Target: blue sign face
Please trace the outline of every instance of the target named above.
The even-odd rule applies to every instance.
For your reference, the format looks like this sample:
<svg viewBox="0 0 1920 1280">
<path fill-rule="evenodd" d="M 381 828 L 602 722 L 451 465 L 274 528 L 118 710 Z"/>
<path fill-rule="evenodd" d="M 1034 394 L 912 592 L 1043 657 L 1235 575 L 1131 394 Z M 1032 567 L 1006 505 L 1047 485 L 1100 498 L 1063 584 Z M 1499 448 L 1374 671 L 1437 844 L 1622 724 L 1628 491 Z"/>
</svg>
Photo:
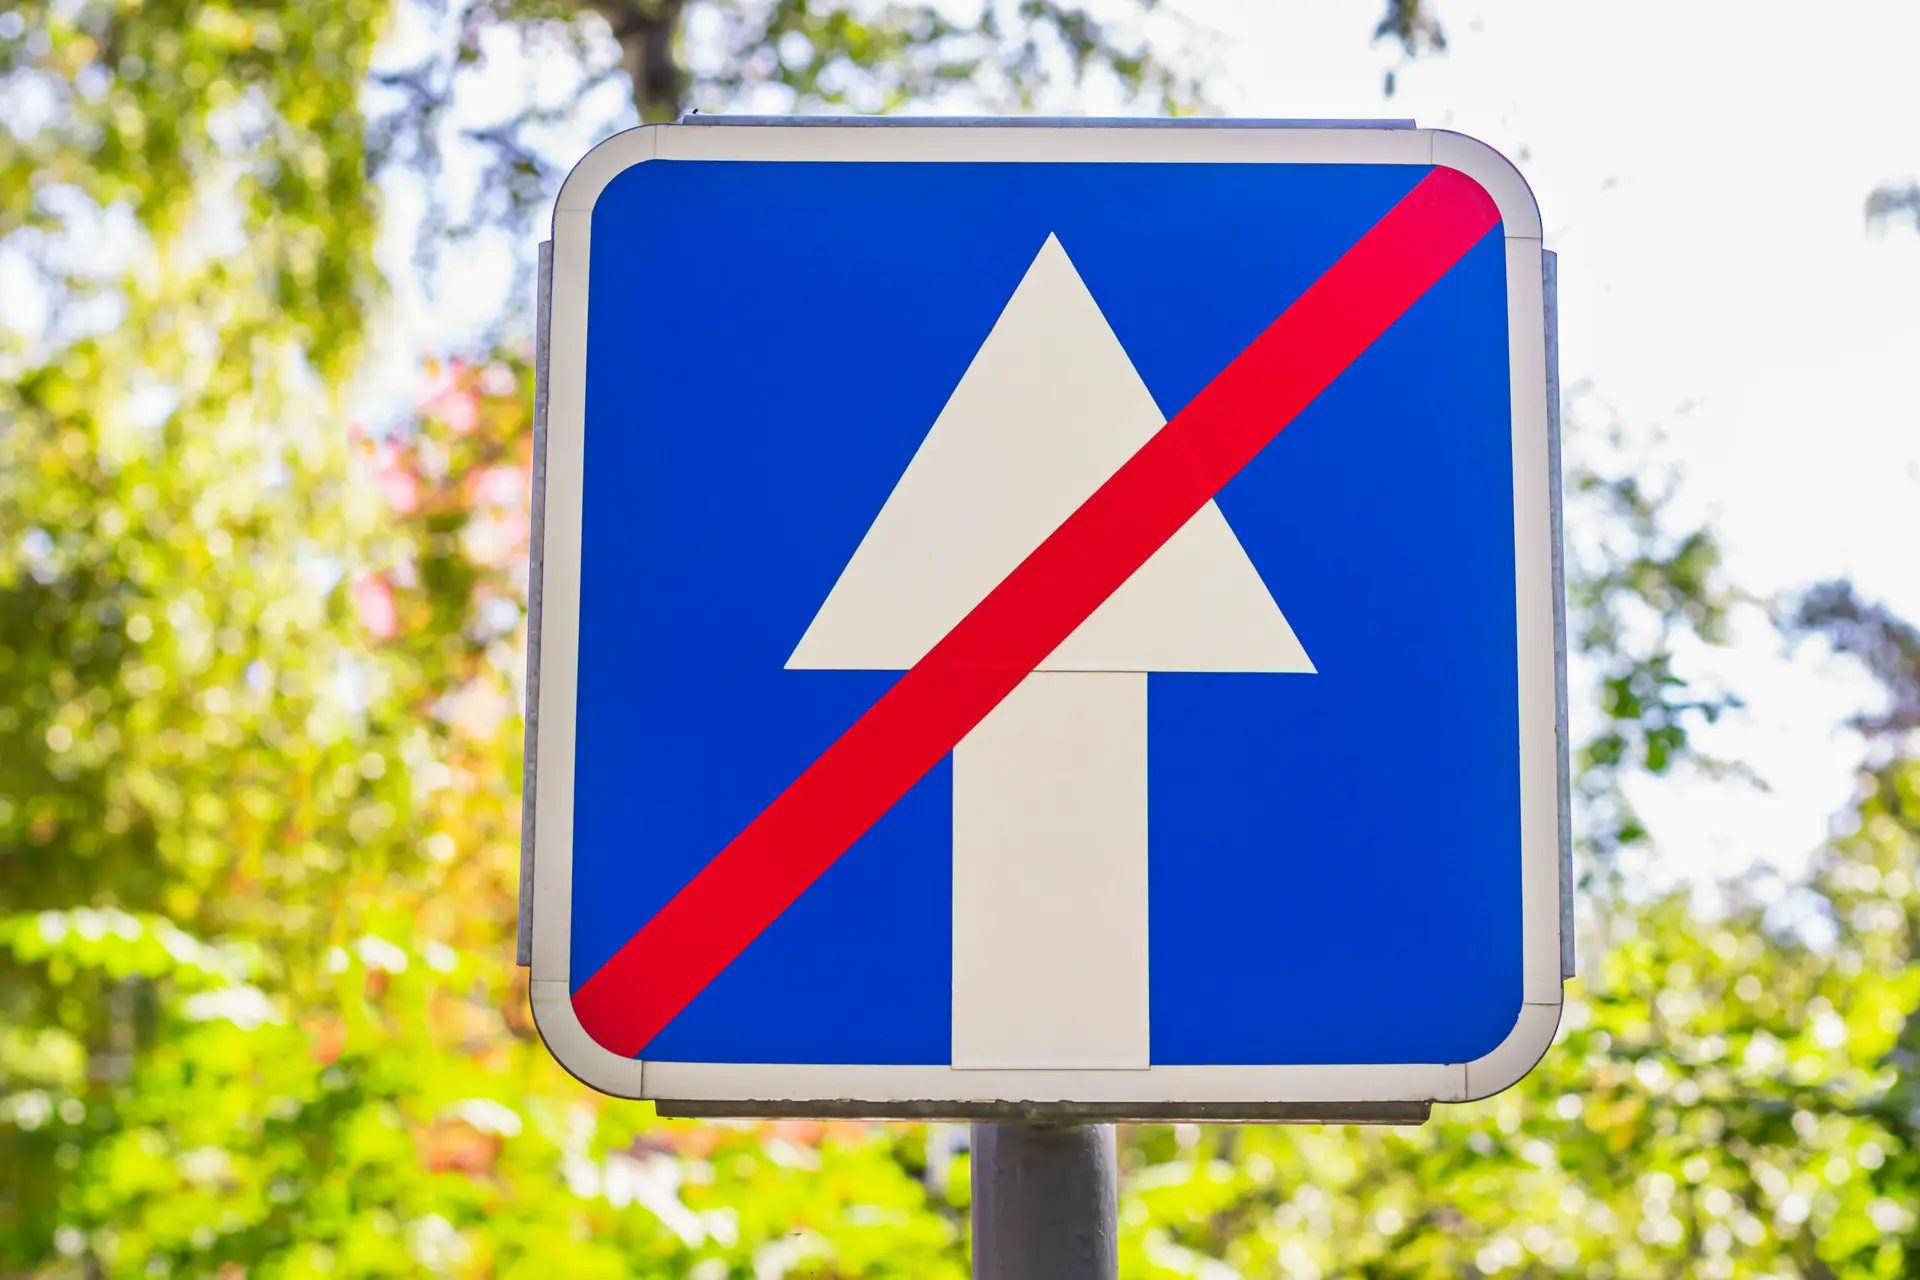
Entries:
<svg viewBox="0 0 1920 1280">
<path fill-rule="evenodd" d="M 1076 462 L 1078 411 L 1185 424 L 1281 316 L 1376 287 L 1356 256 L 1417 214 L 1437 172 L 1363 136 L 1339 162 L 1137 159 L 1124 149 L 1142 130 L 1052 130 L 1087 153 L 1068 162 L 945 155 L 929 129 L 926 159 L 827 154 L 830 130 L 685 127 L 687 155 L 619 166 L 572 222 L 557 218 L 556 306 L 584 307 L 584 351 L 554 351 L 556 378 L 575 367 L 577 459 L 577 635 L 542 637 L 578 655 L 568 717 L 543 678 L 540 815 L 554 785 L 570 790 L 570 831 L 540 830 L 539 858 L 564 843 L 569 897 L 535 908 L 588 1034 L 617 1056 L 661 1063 L 946 1068 L 964 1092 L 997 1071 L 1324 1066 L 1466 1065 L 1495 1054 L 1557 989 L 1558 921 L 1537 815 L 1554 811 L 1552 651 L 1544 401 L 1516 422 L 1517 391 L 1540 381 L 1538 235 L 1504 202 L 1354 348 L 1181 528 L 1191 558 L 1095 658 L 1091 621 L 893 800 L 836 855 L 798 851 L 863 792 L 861 764 L 789 835 L 743 836 L 1030 552 L 1009 529 L 1031 523 L 1040 539 L 1146 445 L 1122 435 L 1111 460 Z M 680 991 L 642 1030 L 603 1033 L 653 982 Z M 1019 1007 L 1048 1024 L 1047 998 L 1095 1010 L 1086 1032 L 1021 1029 Z M 751 136 L 791 142 L 791 159 L 720 159 Z M 567 720 L 569 777 L 556 780 L 549 724 Z M 671 957 L 620 966 L 650 928 Z M 740 847 L 734 880 L 709 866 Z M 1261 387 L 1291 375 L 1280 350 Z"/>
</svg>

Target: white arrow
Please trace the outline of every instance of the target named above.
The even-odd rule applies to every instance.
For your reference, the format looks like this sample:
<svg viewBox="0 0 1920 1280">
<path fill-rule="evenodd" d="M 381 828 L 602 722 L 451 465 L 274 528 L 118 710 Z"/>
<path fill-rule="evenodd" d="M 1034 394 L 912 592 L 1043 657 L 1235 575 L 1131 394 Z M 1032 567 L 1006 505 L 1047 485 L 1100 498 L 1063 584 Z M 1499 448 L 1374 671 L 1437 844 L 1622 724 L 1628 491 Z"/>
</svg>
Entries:
<svg viewBox="0 0 1920 1280">
<path fill-rule="evenodd" d="M 1313 665 L 1216 505 L 1210 501 L 956 747 L 953 766 L 953 1066 L 964 1068 L 1145 1068 L 1149 1062 L 1147 818 L 1147 672 L 1312 672 Z M 1058 240 L 1050 235 L 788 661 L 791 669 L 903 670 L 912 666 L 1164 424 L 1163 416 Z"/>
</svg>

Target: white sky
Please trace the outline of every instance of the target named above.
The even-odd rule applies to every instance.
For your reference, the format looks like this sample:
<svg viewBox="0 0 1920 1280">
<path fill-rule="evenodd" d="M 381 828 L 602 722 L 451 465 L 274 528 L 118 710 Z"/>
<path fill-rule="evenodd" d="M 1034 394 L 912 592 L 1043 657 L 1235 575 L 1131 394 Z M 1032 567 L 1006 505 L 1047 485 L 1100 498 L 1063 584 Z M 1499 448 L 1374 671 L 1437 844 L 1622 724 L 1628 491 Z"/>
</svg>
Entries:
<svg viewBox="0 0 1920 1280">
<path fill-rule="evenodd" d="M 1736 583 L 1761 597 L 1838 575 L 1920 619 L 1920 401 L 1911 382 L 1920 365 L 1920 235 L 1898 227 L 1876 236 L 1865 229 L 1862 202 L 1876 184 L 1920 176 L 1920 98 L 1912 90 L 1911 50 L 1920 46 L 1920 8 L 1906 0 L 1858 0 L 1823 6 L 1654 0 L 1439 0 L 1451 51 L 1401 68 L 1396 97 L 1382 98 L 1382 71 L 1401 59 L 1369 41 L 1380 0 L 1178 0 L 1180 9 L 1217 34 L 1204 48 L 1211 97 L 1227 114 L 1276 117 L 1406 117 L 1475 134 L 1517 159 L 1536 191 L 1560 265 L 1563 382 L 1589 387 L 1581 418 L 1600 423 L 1611 413 L 1636 437 L 1665 436 L 1662 453 L 1685 471 L 1679 518 L 1712 518 Z M 1789 661 L 1769 629 L 1748 618 L 1741 643 L 1712 664 L 1752 705 L 1709 737 L 1711 748 L 1755 765 L 1774 790 L 1763 796 L 1729 784 L 1678 783 L 1642 789 L 1668 872 L 1694 880 L 1738 871 L 1757 858 L 1793 868 L 1816 846 L 1850 791 L 1859 742 L 1835 727 L 1867 696 L 1864 681 L 1811 651 Z M 497 307 L 506 264 L 469 260 L 438 307 L 402 303 L 403 329 L 450 332 Z M 403 269 L 405 232 L 396 227 L 388 266 Z"/>
</svg>

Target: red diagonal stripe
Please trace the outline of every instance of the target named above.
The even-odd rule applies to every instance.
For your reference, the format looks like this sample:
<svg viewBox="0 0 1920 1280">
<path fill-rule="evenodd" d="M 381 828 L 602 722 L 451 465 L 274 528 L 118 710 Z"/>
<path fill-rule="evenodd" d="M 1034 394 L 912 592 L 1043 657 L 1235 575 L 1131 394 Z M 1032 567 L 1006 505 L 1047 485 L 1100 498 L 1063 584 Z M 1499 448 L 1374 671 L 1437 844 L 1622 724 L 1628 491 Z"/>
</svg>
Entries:
<svg viewBox="0 0 1920 1280">
<path fill-rule="evenodd" d="M 1238 472 L 1500 221 L 1498 211 L 1481 187 L 1458 171 L 1436 167 L 789 786 L 574 994 L 575 1013 L 594 1040 L 620 1056 L 635 1056 L 731 962 Z"/>
</svg>

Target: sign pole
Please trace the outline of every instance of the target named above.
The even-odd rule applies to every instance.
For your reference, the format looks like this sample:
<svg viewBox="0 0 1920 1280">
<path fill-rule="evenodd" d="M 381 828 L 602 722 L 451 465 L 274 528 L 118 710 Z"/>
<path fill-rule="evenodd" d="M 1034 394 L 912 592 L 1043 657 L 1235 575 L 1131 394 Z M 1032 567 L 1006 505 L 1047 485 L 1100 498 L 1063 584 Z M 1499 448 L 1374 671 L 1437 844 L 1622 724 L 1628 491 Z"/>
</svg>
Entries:
<svg viewBox="0 0 1920 1280">
<path fill-rule="evenodd" d="M 971 1129 L 973 1272 L 974 1280 L 1115 1280 L 1117 1273 L 1117 1186 L 1114 1126 L 975 1123 Z"/>
</svg>

